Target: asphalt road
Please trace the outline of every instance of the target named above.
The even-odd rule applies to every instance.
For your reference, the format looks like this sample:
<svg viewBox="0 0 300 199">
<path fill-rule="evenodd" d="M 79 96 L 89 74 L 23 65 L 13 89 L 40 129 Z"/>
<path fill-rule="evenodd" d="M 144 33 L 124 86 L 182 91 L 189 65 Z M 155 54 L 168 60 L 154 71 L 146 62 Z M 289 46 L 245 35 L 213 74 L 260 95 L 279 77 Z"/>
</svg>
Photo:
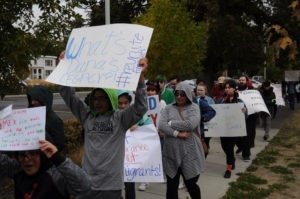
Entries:
<svg viewBox="0 0 300 199">
<path fill-rule="evenodd" d="M 12 95 L 10 96 L 5 96 L 4 100 L 0 101 L 0 110 L 5 107 L 11 104 L 13 105 L 13 109 L 17 109 L 26 108 L 28 105 L 27 95 Z M 60 118 L 64 120 L 69 119 L 74 117 L 72 113 L 71 113 L 69 109 L 65 104 L 63 100 L 59 94 L 57 93 L 54 94 L 53 103 L 53 109 L 57 114 Z M 79 95 L 81 99 L 84 99 L 86 96 L 88 92 L 78 92 L 77 94 Z"/>
</svg>

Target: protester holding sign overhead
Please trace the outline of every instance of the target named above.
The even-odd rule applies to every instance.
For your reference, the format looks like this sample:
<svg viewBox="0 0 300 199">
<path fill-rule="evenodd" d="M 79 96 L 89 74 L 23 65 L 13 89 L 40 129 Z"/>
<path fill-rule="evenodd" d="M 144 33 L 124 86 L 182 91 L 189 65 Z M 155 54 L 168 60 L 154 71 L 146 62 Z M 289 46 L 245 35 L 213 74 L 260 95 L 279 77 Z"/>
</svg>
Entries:
<svg viewBox="0 0 300 199">
<path fill-rule="evenodd" d="M 147 58 L 139 59 L 139 61 L 137 65 L 141 67 L 141 73 L 136 92 L 134 104 L 128 108 L 121 111 L 117 110 L 118 106 L 118 100 L 116 91 L 111 89 L 101 88 L 96 88 L 91 92 L 89 107 L 75 94 L 75 90 L 70 87 L 62 86 L 60 89 L 60 93 L 68 107 L 70 108 L 72 112 L 82 124 L 84 128 L 84 154 L 82 164 L 83 169 L 85 170 L 91 179 L 91 186 L 89 191 L 77 198 L 92 198 L 96 199 L 109 198 L 121 198 L 123 183 L 124 160 L 125 148 L 125 133 L 130 127 L 138 122 L 147 111 L 146 91 L 144 74 L 148 64 Z"/>
<path fill-rule="evenodd" d="M 16 152 L 17 159 L 11 158 L 9 156 L 0 153 L 0 177 L 9 177 L 14 179 L 15 195 L 15 199 L 31 199 L 35 198 L 40 199 L 70 199 L 71 195 L 76 196 L 82 192 L 88 191 L 90 184 L 88 177 L 84 171 L 70 160 L 71 159 L 66 158 L 59 153 L 57 148 L 51 143 L 47 141 L 40 141 L 40 150 L 34 150 L 20 151 Z"/>
<path fill-rule="evenodd" d="M 177 86 L 175 90 L 175 97 L 176 103 L 169 105 L 163 110 L 159 124 L 159 130 L 165 133 L 165 141 L 163 151 L 163 165 L 167 178 L 167 188 L 166 199 L 178 199 L 178 188 L 180 175 L 182 175 L 188 191 L 192 199 L 197 199 L 201 198 L 201 194 L 199 186 L 197 184 L 198 179 L 205 166 L 205 160 L 203 148 L 200 139 L 199 129 L 200 113 L 199 106 L 192 101 L 192 91 L 189 85 L 181 81 Z"/>
</svg>

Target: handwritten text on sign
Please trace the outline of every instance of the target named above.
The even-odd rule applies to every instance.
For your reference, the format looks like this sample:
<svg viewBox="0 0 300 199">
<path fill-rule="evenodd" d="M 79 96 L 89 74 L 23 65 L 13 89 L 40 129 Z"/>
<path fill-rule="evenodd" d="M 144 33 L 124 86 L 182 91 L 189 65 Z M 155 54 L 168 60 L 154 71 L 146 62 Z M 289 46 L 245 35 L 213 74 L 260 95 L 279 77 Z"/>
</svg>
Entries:
<svg viewBox="0 0 300 199">
<path fill-rule="evenodd" d="M 65 58 L 60 62 L 58 66 L 47 79 L 47 81 L 62 85 L 77 87 L 97 87 L 119 89 L 125 89 L 131 91 L 136 90 L 137 85 L 141 70 L 138 66 L 138 62 L 140 58 L 145 57 L 152 33 L 153 29 L 145 26 L 130 24 L 112 24 L 110 25 L 98 26 L 74 29 L 71 34 L 67 45 Z"/>
<path fill-rule="evenodd" d="M 6 151 L 29 150 L 38 149 L 40 145 L 37 141 L 45 139 L 45 107 L 36 107 L 38 108 L 18 109 L 12 110 L 12 114 L 8 116 L 3 119 L 0 119 L 0 150 Z"/>
<path fill-rule="evenodd" d="M 157 126 L 159 119 L 160 114 L 159 105 L 159 99 L 158 95 L 154 95 L 152 96 L 148 96 L 147 98 L 148 110 L 146 114 L 151 118 L 155 127 L 157 127 Z"/>
<path fill-rule="evenodd" d="M 211 104 L 212 108 L 216 111 L 216 114 L 214 118 L 213 118 L 208 122 L 207 123 L 208 131 L 205 131 L 205 136 L 208 137 L 229 137 L 242 136 L 246 136 L 245 116 L 241 109 L 242 109 L 242 105 L 240 104 Z"/>
<path fill-rule="evenodd" d="M 124 182 L 163 182 L 163 170 L 162 163 L 161 148 L 158 134 L 156 129 L 152 123 L 148 125 L 140 126 L 134 131 L 127 131 L 126 135 L 125 146 L 124 176 Z"/>
<path fill-rule="evenodd" d="M 270 114 L 261 95 L 259 91 L 255 90 L 247 90 L 243 91 L 240 91 L 239 94 L 240 99 L 244 102 L 247 108 L 247 114 L 249 115 L 260 112 L 265 112 L 269 114 L 270 116 Z"/>
</svg>

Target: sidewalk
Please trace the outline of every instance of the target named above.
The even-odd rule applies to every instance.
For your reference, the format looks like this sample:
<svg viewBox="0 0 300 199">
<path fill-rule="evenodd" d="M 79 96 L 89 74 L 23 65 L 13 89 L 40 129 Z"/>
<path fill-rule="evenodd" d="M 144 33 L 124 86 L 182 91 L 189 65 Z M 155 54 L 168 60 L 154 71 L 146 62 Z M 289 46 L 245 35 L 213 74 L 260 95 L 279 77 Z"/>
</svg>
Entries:
<svg viewBox="0 0 300 199">
<path fill-rule="evenodd" d="M 235 174 L 243 172 L 251 165 L 251 162 L 244 162 L 242 159 L 241 154 L 236 155 L 236 167 L 233 171 L 230 179 L 223 178 L 226 166 L 225 155 L 222 150 L 219 138 L 211 138 L 211 146 L 209 154 L 207 158 L 206 169 L 204 173 L 200 175 L 200 180 L 199 178 L 198 185 L 200 186 L 202 199 L 218 199 L 223 197 L 229 187 L 229 183 L 235 181 L 239 177 Z M 151 183 L 149 188 L 145 191 L 142 192 L 138 190 L 139 183 L 136 183 L 136 199 L 161 199 L 165 198 L 166 184 L 160 183 Z M 251 160 L 255 159 L 256 155 L 265 148 L 268 143 L 267 141 L 263 141 L 264 132 L 262 128 L 256 128 L 256 134 L 255 147 L 251 149 Z M 188 193 L 185 188 L 179 191 L 179 199 L 186 199 L 190 198 Z M 278 133 L 279 129 L 272 128 L 270 131 L 270 140 Z"/>
</svg>

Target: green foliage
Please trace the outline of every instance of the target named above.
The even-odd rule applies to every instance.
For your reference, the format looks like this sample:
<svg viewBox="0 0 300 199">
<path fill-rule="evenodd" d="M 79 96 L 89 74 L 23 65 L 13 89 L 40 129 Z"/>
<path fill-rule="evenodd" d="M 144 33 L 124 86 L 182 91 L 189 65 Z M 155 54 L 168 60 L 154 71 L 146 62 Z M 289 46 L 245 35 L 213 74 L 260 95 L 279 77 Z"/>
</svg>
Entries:
<svg viewBox="0 0 300 199">
<path fill-rule="evenodd" d="M 192 19 L 189 13 L 178 3 L 173 3 L 168 0 L 163 0 L 161 1 L 152 1 L 152 5 L 145 14 L 139 17 L 137 23 L 154 28 L 154 30 L 148 51 L 147 56 L 149 59 L 149 65 L 151 66 L 147 75 L 149 78 L 153 78 L 158 74 L 164 74 L 169 78 L 174 75 L 177 75 L 185 77 L 195 77 L 200 73 L 203 67 L 202 62 L 206 56 L 207 23 L 202 23 L 196 24 Z"/>
<path fill-rule="evenodd" d="M 66 141 L 65 139 L 66 146 L 64 151 L 68 154 L 70 154 L 76 151 L 81 148 L 83 141 L 83 128 L 81 124 L 79 123 L 77 119 L 70 119 L 65 121 L 64 122 L 64 129 L 65 135 Z"/>
</svg>

